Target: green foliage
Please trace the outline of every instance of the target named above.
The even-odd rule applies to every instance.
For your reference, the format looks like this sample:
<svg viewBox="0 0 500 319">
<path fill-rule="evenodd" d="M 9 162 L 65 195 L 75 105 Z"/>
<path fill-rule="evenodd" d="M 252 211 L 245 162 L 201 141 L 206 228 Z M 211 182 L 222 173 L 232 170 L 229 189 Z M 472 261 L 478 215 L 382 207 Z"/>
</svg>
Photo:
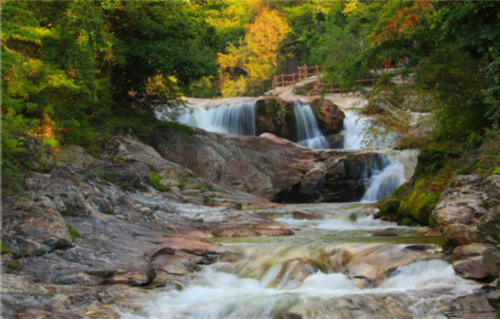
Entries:
<svg viewBox="0 0 500 319">
<path fill-rule="evenodd" d="M 2 241 L 0 241 L 1 249 L 1 254 L 5 254 L 12 253 L 12 249 L 6 244 Z"/>
<path fill-rule="evenodd" d="M 156 174 L 152 172 L 148 174 L 151 183 L 156 190 L 164 192 L 169 191 L 171 190 L 169 186 L 163 185 L 160 181 L 160 177 Z"/>
<path fill-rule="evenodd" d="M 9 269 L 14 270 L 18 269 L 20 267 L 20 263 L 19 260 L 13 260 L 15 261 L 11 261 L 7 266 Z"/>
<path fill-rule="evenodd" d="M 196 222 L 203 223 L 204 221 L 204 219 L 202 218 L 198 218 L 196 221 Z"/>
<path fill-rule="evenodd" d="M 116 174 L 110 173 L 97 173 L 97 176 L 102 179 L 113 184 L 116 184 L 117 176 Z"/>
<path fill-rule="evenodd" d="M 79 237 L 80 239 L 81 235 L 78 230 L 74 227 L 72 226 L 68 226 L 69 231 L 73 241 L 76 241 Z"/>
<path fill-rule="evenodd" d="M 34 2 L 8 1 L 2 7 L 2 115 L 3 129 L 12 132 L 29 130 L 33 134 L 38 136 L 54 148 L 61 142 L 81 145 L 92 151 L 97 149 L 96 141 L 103 135 L 113 132 L 116 128 L 106 120 L 140 117 L 155 121 L 154 111 L 164 107 L 176 108 L 180 106 L 178 98 L 182 95 L 179 86 L 188 86 L 191 81 L 216 74 L 215 54 L 213 47 L 220 45 L 212 40 L 213 30 L 200 15 L 199 6 L 185 1 L 98 2 L 88 1 L 52 1 Z M 4 167 L 9 164 L 8 159 L 16 148 L 15 142 L 2 135 L 2 143 L 7 146 L 2 154 L 5 159 Z M 148 125 L 130 126 L 147 129 Z"/>
<path fill-rule="evenodd" d="M 8 130 L 4 129 L 2 132 L 1 140 L 2 150 L 2 155 L 1 162 L 2 172 L 8 173 L 9 172 L 19 172 L 20 168 L 14 164 L 13 159 L 17 154 L 24 152 L 24 149 L 20 147 L 24 144 L 24 137 L 14 137 Z"/>
</svg>

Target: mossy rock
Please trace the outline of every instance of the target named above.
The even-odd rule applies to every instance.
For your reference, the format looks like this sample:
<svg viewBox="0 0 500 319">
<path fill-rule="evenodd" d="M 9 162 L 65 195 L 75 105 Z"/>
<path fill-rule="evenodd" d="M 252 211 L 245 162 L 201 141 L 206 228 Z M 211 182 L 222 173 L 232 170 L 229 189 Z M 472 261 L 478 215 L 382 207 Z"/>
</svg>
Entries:
<svg viewBox="0 0 500 319">
<path fill-rule="evenodd" d="M 437 197 L 433 194 L 423 191 L 420 187 L 416 186 L 410 194 L 403 198 L 398 208 L 398 215 L 402 216 L 402 220 L 410 218 L 415 221 L 422 225 L 429 225 L 430 223 L 431 215 L 433 210 L 439 201 L 439 197 Z"/>
<path fill-rule="evenodd" d="M 256 131 L 257 135 L 265 133 L 270 133 L 283 138 L 293 141 L 297 141 L 297 130 L 296 117 L 293 105 L 294 103 L 272 98 L 267 98 L 256 101 Z"/>
</svg>

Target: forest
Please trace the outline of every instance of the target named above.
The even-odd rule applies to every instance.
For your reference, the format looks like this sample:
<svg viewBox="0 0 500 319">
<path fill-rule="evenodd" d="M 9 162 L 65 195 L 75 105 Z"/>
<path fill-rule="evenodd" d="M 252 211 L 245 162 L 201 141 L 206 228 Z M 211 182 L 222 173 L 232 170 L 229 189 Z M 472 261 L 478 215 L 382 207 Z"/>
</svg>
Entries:
<svg viewBox="0 0 500 319">
<path fill-rule="evenodd" d="M 37 2 L 7 1 L 2 4 L 3 23 L 2 42 L 2 78 L 3 168 L 9 167 L 9 159 L 16 153 L 15 131 L 30 131 L 55 147 L 60 143 L 77 144 L 92 149 L 96 138 L 131 126 L 140 131 L 144 120 L 154 126 L 153 110 L 157 108 L 176 105 L 180 96 L 212 98 L 258 95 L 270 89 L 272 76 L 283 73 L 285 57 L 300 56 L 302 65 L 324 65 L 326 79 L 350 83 L 365 76 L 368 68 L 383 66 L 385 60 L 411 55 L 411 65 L 404 70 L 405 76 L 414 72 L 419 89 L 431 95 L 440 125 L 439 138 L 472 143 L 483 136 L 486 130 L 498 128 L 500 119 L 499 4 L 494 1 L 351 1 L 213 1 L 91 1 Z M 131 113 L 138 117 L 136 123 L 127 122 Z"/>
</svg>

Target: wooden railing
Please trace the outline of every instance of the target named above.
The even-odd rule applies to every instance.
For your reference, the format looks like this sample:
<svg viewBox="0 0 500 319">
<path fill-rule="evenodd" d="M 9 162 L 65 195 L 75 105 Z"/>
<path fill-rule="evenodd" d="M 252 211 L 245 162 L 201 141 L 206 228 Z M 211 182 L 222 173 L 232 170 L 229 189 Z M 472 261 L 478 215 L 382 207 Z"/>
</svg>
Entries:
<svg viewBox="0 0 500 319">
<path fill-rule="evenodd" d="M 307 67 L 309 66 L 305 65 L 298 68 L 298 73 L 290 74 L 275 75 L 273 81 L 273 89 L 280 87 L 284 87 L 294 85 L 299 82 L 311 76 L 316 76 L 316 80 L 315 93 L 318 94 L 323 91 L 330 94 L 336 93 L 340 93 L 341 97 L 345 93 L 342 89 L 342 82 L 337 82 L 325 83 L 321 81 L 321 73 L 322 66 L 317 65 L 312 67 Z M 373 88 L 377 79 L 372 78 L 370 79 L 365 79 L 354 81 L 357 83 L 368 83 L 366 84 L 361 84 L 361 87 L 366 88 Z M 350 91 L 352 91 L 354 95 L 355 88 L 352 88 Z"/>
<path fill-rule="evenodd" d="M 298 67 L 298 73 L 290 74 L 286 74 L 278 75 L 274 76 L 273 85 L 273 89 L 284 86 L 282 87 L 293 85 L 311 76 L 315 75 L 317 76 L 321 74 L 321 70 L 322 66 L 317 65 L 312 67 L 309 67 L 306 65 Z"/>
<path fill-rule="evenodd" d="M 335 93 L 339 93 L 343 97 L 343 93 L 347 93 L 348 92 L 343 92 L 342 87 L 343 82 L 336 82 L 326 83 L 319 81 L 317 81 L 317 89 L 319 92 L 323 92 L 331 94 Z M 370 79 L 356 80 L 355 83 L 362 83 L 359 87 L 366 88 L 372 88 L 374 87 L 377 80 L 376 78 L 372 78 Z M 353 87 L 349 91 L 353 93 L 353 97 L 354 96 L 356 88 L 357 87 Z M 362 84 L 365 83 L 367 84 Z"/>
</svg>

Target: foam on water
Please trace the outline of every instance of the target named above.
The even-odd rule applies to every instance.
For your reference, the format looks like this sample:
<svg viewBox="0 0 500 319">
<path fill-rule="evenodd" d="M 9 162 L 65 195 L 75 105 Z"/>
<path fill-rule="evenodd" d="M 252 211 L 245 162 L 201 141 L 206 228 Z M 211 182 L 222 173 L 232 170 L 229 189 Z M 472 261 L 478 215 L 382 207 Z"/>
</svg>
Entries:
<svg viewBox="0 0 500 319">
<path fill-rule="evenodd" d="M 346 275 L 339 273 L 324 273 L 319 271 L 310 275 L 295 289 L 283 288 L 268 288 L 269 283 L 279 274 L 279 267 L 271 267 L 262 279 L 241 278 L 234 274 L 216 271 L 212 267 L 208 267 L 198 274 L 196 281 L 183 291 L 171 291 L 150 302 L 141 314 L 121 314 L 122 318 L 195 318 L 199 319 L 218 318 L 272 318 L 282 311 L 299 304 L 306 305 L 311 301 L 324 300 L 325 307 L 332 298 L 346 295 L 403 292 L 411 296 L 413 292 L 423 288 L 437 287 L 450 289 L 449 294 L 456 295 L 471 292 L 479 286 L 456 276 L 451 265 L 441 260 L 430 260 L 417 262 L 400 268 L 377 288 L 362 289 L 355 285 Z M 421 307 L 419 299 L 415 297 L 414 306 L 414 313 L 431 311 Z"/>
</svg>

